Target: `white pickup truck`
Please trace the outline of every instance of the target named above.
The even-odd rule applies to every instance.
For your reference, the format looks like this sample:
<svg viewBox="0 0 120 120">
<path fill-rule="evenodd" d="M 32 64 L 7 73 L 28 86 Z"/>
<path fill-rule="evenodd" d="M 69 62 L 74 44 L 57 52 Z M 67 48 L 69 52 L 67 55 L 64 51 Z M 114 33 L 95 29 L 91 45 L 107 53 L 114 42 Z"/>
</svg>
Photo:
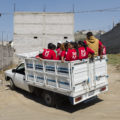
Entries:
<svg viewBox="0 0 120 120">
<path fill-rule="evenodd" d="M 42 94 L 43 97 L 45 101 L 48 106 L 54 106 L 56 102 L 55 99 L 56 95 L 62 95 L 67 97 L 73 105 L 74 105 L 92 98 L 103 92 L 106 92 L 108 89 L 108 85 L 107 64 L 107 58 L 105 55 L 102 60 L 98 57 L 96 57 L 93 62 L 89 59 L 87 59 L 80 61 L 79 60 L 70 62 L 61 63 L 60 61 L 52 60 L 46 60 L 40 61 L 34 58 L 29 58 L 25 59 L 24 63 L 22 63 L 15 69 L 5 71 L 5 76 L 6 80 L 10 81 L 10 84 L 11 88 L 17 87 L 27 91 L 30 92 L 34 92 L 38 94 Z"/>
</svg>

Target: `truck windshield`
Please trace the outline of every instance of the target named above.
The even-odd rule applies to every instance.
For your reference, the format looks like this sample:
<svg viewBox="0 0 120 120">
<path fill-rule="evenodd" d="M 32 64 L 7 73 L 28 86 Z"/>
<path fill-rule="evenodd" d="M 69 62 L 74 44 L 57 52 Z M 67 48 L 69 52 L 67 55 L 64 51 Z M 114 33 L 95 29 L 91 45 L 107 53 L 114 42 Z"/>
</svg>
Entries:
<svg viewBox="0 0 120 120">
<path fill-rule="evenodd" d="M 24 63 L 20 64 L 16 69 L 16 73 L 18 73 L 24 75 L 25 75 L 25 68 Z"/>
<path fill-rule="evenodd" d="M 17 68 L 17 70 L 25 69 L 24 68 L 24 63 L 20 64 Z"/>
</svg>

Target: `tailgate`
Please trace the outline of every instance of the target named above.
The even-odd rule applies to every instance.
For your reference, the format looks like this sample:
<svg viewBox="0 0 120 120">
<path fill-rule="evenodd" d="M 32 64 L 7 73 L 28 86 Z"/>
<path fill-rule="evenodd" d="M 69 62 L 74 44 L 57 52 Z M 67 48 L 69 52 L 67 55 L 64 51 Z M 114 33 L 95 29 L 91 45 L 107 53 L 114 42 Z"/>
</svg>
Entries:
<svg viewBox="0 0 120 120">
<path fill-rule="evenodd" d="M 85 93 L 90 93 L 88 92 L 95 93 L 90 91 L 93 91 L 104 86 L 108 85 L 108 83 L 107 76 L 108 78 L 107 71 L 107 57 L 104 57 L 101 61 L 99 57 L 98 57 L 93 61 L 86 60 L 82 63 L 74 63 L 73 69 L 74 68 L 72 77 L 73 81 L 74 90 L 73 93 L 73 97 L 75 97 Z"/>
</svg>

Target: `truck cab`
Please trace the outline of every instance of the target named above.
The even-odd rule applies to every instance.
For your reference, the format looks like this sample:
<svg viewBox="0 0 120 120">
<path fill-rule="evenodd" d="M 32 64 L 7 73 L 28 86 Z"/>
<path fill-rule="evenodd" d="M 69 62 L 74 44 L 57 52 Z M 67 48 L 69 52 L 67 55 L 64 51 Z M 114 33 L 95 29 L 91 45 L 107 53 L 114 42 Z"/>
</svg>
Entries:
<svg viewBox="0 0 120 120">
<path fill-rule="evenodd" d="M 5 78 L 8 82 L 9 80 L 10 86 L 13 90 L 16 86 L 17 87 L 20 88 L 26 91 L 30 92 L 29 85 L 26 83 L 25 78 L 25 68 L 24 63 L 22 63 L 19 65 L 14 69 L 12 69 L 5 71 Z"/>
</svg>

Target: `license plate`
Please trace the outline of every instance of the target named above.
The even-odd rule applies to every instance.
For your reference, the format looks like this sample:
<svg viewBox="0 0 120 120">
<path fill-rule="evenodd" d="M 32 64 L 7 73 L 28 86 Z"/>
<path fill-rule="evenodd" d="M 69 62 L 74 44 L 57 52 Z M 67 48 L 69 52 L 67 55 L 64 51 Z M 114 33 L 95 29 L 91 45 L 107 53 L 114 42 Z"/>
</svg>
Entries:
<svg viewBox="0 0 120 120">
<path fill-rule="evenodd" d="M 88 96 L 92 96 L 94 93 L 94 91 L 90 91 L 88 94 Z"/>
</svg>

